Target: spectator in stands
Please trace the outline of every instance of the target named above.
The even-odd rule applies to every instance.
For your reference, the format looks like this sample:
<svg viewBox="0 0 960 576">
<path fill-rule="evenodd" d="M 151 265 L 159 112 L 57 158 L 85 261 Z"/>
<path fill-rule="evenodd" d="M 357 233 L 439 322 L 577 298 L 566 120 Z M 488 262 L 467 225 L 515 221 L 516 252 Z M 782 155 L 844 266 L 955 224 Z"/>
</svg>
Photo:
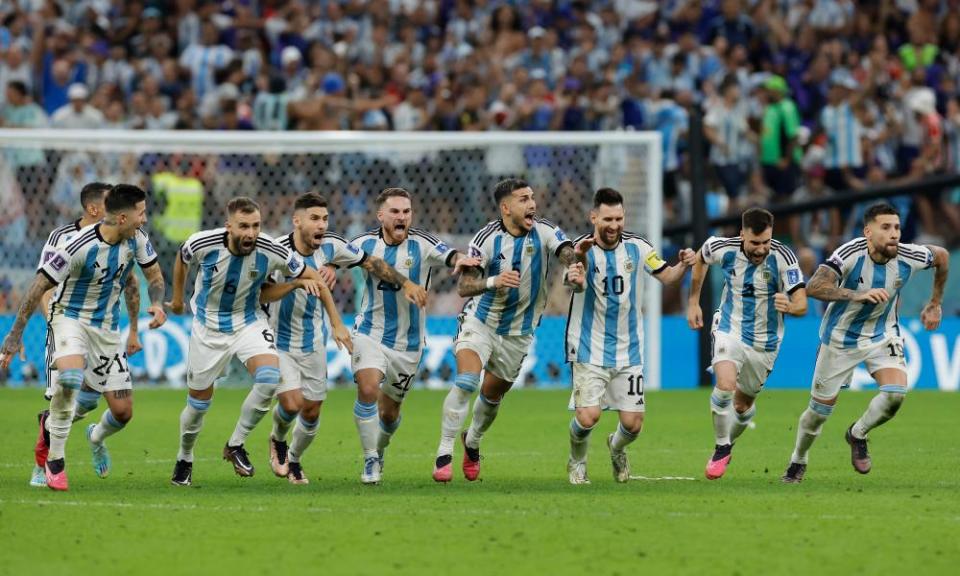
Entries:
<svg viewBox="0 0 960 576">
<path fill-rule="evenodd" d="M 89 92 L 85 84 L 75 83 L 70 86 L 68 93 L 69 103 L 55 111 L 51 119 L 52 127 L 63 129 L 99 129 L 104 126 L 105 120 L 102 112 L 88 103 Z"/>
<path fill-rule="evenodd" d="M 824 165 L 826 169 L 825 182 L 828 187 L 839 192 L 851 188 L 849 182 L 851 177 L 864 177 L 862 148 L 863 128 L 854 109 L 864 92 L 857 92 L 857 84 L 848 71 L 839 68 L 830 75 L 830 88 L 828 96 L 828 105 L 822 109 L 819 121 L 820 127 L 826 135 L 826 150 Z"/>
<path fill-rule="evenodd" d="M 796 105 L 789 97 L 786 82 L 782 77 L 773 75 L 764 82 L 764 92 L 767 102 L 763 115 L 760 145 L 760 157 L 764 183 L 772 190 L 775 200 L 782 200 L 789 197 L 796 190 L 798 162 L 801 154 L 797 141 L 800 121 Z"/>
<path fill-rule="evenodd" d="M 721 184 L 729 197 L 735 199 L 740 196 L 746 177 L 743 160 L 743 154 L 750 138 L 755 138 L 749 130 L 745 103 L 741 99 L 740 88 L 734 76 L 728 76 L 720 87 L 720 97 L 712 99 L 707 105 L 707 111 L 704 121 L 704 132 L 711 145 L 709 156 L 710 162 Z"/>
<path fill-rule="evenodd" d="M 32 89 L 32 77 L 30 63 L 26 60 L 24 51 L 22 46 L 22 42 L 18 41 L 11 44 L 4 54 L 0 50 L 0 107 L 5 103 L 6 86 L 13 81 L 18 81 L 25 85 L 28 89 Z"/>
</svg>

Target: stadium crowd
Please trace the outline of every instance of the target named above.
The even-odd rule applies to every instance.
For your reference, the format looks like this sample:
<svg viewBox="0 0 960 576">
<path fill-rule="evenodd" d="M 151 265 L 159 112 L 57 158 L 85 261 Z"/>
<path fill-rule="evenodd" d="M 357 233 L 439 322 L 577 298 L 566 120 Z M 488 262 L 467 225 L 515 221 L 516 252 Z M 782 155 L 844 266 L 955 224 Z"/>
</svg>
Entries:
<svg viewBox="0 0 960 576">
<path fill-rule="evenodd" d="M 703 117 L 709 148 L 709 200 L 712 213 L 733 212 L 748 204 L 815 197 L 882 182 L 915 180 L 931 173 L 960 170 L 960 0 L 629 0 L 500 2 L 493 0 L 79 0 L 14 0 L 0 3 L 0 121 L 3 127 L 254 130 L 439 130 L 443 131 L 658 130 L 662 135 L 667 217 L 682 220 L 689 210 L 689 119 Z M 369 227 L 368 202 L 384 187 L 402 182 L 430 203 L 435 233 L 470 234 L 487 218 L 483 211 L 459 212 L 461 202 L 437 185 L 437 167 L 455 166 L 469 201 L 486 203 L 490 184 L 505 173 L 523 172 L 550 200 L 546 214 L 571 231 L 581 230 L 590 195 L 590 154 L 572 154 L 566 170 L 536 170 L 565 164 L 563 157 L 543 160 L 527 149 L 519 166 L 472 151 L 454 151 L 401 168 L 361 158 L 333 187 L 326 158 L 221 156 L 215 160 L 185 155 L 120 156 L 104 163 L 81 154 L 62 155 L 8 147 L 0 164 L 0 222 L 5 252 L 19 254 L 17 241 L 37 244 L 52 226 L 72 217 L 83 184 L 94 179 L 122 179 L 162 193 L 166 176 L 191 179 L 203 194 L 196 228 L 221 221 L 222 207 L 232 194 L 276 194 L 336 188 L 331 213 L 349 215 L 348 234 Z M 956 246 L 960 238 L 960 190 L 934 196 L 896 198 L 907 223 L 907 240 Z M 807 267 L 854 232 L 861 214 L 833 209 L 796 217 L 784 233 L 807 258 Z M 280 231 L 287 216 L 279 209 L 267 228 Z M 183 234 L 163 232 L 173 245 Z M 11 300 L 6 280 L 0 303 Z"/>
</svg>

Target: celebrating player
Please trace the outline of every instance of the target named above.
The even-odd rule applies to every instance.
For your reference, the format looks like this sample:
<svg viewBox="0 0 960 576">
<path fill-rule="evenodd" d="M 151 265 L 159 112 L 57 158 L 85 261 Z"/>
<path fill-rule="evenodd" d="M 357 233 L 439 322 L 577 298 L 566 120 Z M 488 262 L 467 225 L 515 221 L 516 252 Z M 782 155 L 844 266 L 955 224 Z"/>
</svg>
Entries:
<svg viewBox="0 0 960 576">
<path fill-rule="evenodd" d="M 867 432 L 892 419 L 902 405 L 907 389 L 907 373 L 897 309 L 901 290 L 917 270 L 936 268 L 931 298 L 922 311 L 921 320 L 927 330 L 936 330 L 941 322 L 943 292 L 948 276 L 949 253 L 941 247 L 900 243 L 900 219 L 895 207 L 882 203 L 869 207 L 864 216 L 864 235 L 839 247 L 811 278 L 808 289 L 811 296 L 829 303 L 821 324 L 820 339 L 809 405 L 800 417 L 795 448 L 782 481 L 789 483 L 802 482 L 806 469 L 808 452 L 834 408 L 840 389 L 849 385 L 856 367 L 863 362 L 880 391 L 872 400 L 862 416 L 847 428 L 844 438 L 850 447 L 852 464 L 857 473 L 866 474 L 872 469 L 867 446 Z"/>
<path fill-rule="evenodd" d="M 570 273 L 576 273 L 577 256 L 572 244 L 561 229 L 545 220 L 536 217 L 536 205 L 531 187 L 524 180 L 508 179 L 497 183 L 493 195 L 501 217 L 482 228 L 471 241 L 469 255 L 480 259 L 480 266 L 466 270 L 459 278 L 458 289 L 459 295 L 472 297 L 464 309 L 456 342 L 457 378 L 444 402 L 440 440 L 433 475 L 435 482 L 449 482 L 452 477 L 452 456 L 456 437 L 461 431 L 471 395 L 480 387 L 469 429 L 461 435 L 465 450 L 462 467 L 465 477 L 471 481 L 478 479 L 480 468 L 479 442 L 496 417 L 502 399 L 518 376 L 545 304 L 547 261 L 551 254 L 555 255 Z M 483 369 L 486 374 L 481 388 L 480 374 Z"/>
<path fill-rule="evenodd" d="M 774 219 L 770 212 L 755 207 L 743 212 L 740 236 L 735 238 L 710 237 L 704 244 L 694 267 L 687 311 L 688 325 L 695 330 L 703 327 L 702 311 L 699 304 L 701 289 L 710 265 L 719 265 L 723 271 L 724 281 L 720 307 L 715 315 L 712 330 L 713 349 L 712 367 L 716 382 L 710 399 L 715 435 L 715 449 L 706 466 L 705 475 L 710 480 L 722 478 L 731 459 L 733 445 L 756 414 L 755 401 L 772 369 L 783 337 L 783 313 L 801 317 L 808 310 L 805 286 L 796 256 L 790 249 L 772 238 Z"/>
<path fill-rule="evenodd" d="M 299 256 L 260 232 L 261 216 L 258 204 L 247 197 L 237 197 L 228 202 L 226 227 L 195 233 L 182 245 L 175 263 L 172 300 L 168 305 L 176 314 L 184 311 L 184 291 L 189 265 L 198 268 L 191 308 L 194 314 L 187 360 L 188 364 L 187 383 L 189 390 L 187 403 L 180 417 L 180 447 L 172 479 L 172 484 L 186 486 L 192 483 L 193 449 L 214 392 L 213 383 L 235 355 L 254 377 L 254 385 L 274 390 L 281 379 L 274 335 L 259 305 L 261 285 L 275 270 L 295 279 L 296 286 L 320 298 L 330 317 L 334 339 L 341 345 L 349 345 L 349 334 L 334 306 L 332 295 L 315 270 L 306 267 Z M 237 475 L 247 477 L 253 475 L 254 469 L 236 429 L 224 448 L 222 457 L 231 462 Z M 245 401 L 241 410 L 240 432 L 248 433 L 267 411 Z"/>
<path fill-rule="evenodd" d="M 123 291 L 134 260 L 142 267 L 149 284 L 151 328 L 159 327 L 167 319 L 162 307 L 164 282 L 153 247 L 141 227 L 146 224 L 146 193 L 136 186 L 121 184 L 110 189 L 105 198 L 106 216 L 102 222 L 83 228 L 73 240 L 57 250 L 41 268 L 22 304 L 15 322 L 0 351 L 0 369 L 6 369 L 13 355 L 20 351 L 23 328 L 44 293 L 54 286 L 59 286 L 52 309 L 50 324 L 53 334 L 54 349 L 52 356 L 59 374 L 51 402 L 47 428 L 50 434 L 49 454 L 44 466 L 47 486 L 54 490 L 68 490 L 64 453 L 73 413 L 74 399 L 85 379 L 92 389 L 105 394 L 109 408 L 104 413 L 99 423 L 88 427 L 87 434 L 94 456 L 94 466 L 99 476 L 104 477 L 109 473 L 110 459 L 104 444 L 105 438 L 121 430 L 132 417 L 132 386 L 125 353 L 120 343 L 119 318 L 119 295 Z"/>
<path fill-rule="evenodd" d="M 624 483 L 630 478 L 629 463 L 625 449 L 641 432 L 645 407 L 643 396 L 643 367 L 642 288 L 640 270 L 644 270 L 666 285 L 677 283 L 695 260 L 697 254 L 688 248 L 680 251 L 680 261 L 671 268 L 662 260 L 648 241 L 624 230 L 625 215 L 622 195 L 612 188 L 600 188 L 594 196 L 594 208 L 589 215 L 595 231 L 576 240 L 577 251 L 586 251 L 585 267 L 578 262 L 576 270 L 567 274 L 566 281 L 574 286 L 565 340 L 567 359 L 573 365 L 573 402 L 576 412 L 570 423 L 570 455 L 567 467 L 570 484 L 589 484 L 586 465 L 589 435 L 600 418 L 602 404 L 619 412 L 618 430 L 607 438 L 615 481 Z"/>
<path fill-rule="evenodd" d="M 95 182 L 85 185 L 81 190 L 80 201 L 83 212 L 81 219 L 54 229 L 49 235 L 42 249 L 38 270 L 53 257 L 57 249 L 64 247 L 84 228 L 100 221 L 105 214 L 104 196 L 113 186 L 104 183 Z M 128 357 L 141 350 L 138 334 L 138 320 L 140 304 L 139 284 L 136 274 L 129 274 L 123 292 L 129 318 L 129 329 L 126 347 L 126 352 Z M 35 462 L 31 476 L 30 485 L 36 487 L 46 487 L 45 463 L 48 455 L 50 441 L 46 423 L 50 410 L 44 409 L 38 414 L 39 430 L 34 450 Z M 77 395 L 72 420 L 76 421 L 95 409 L 99 401 L 100 393 L 84 384 Z M 47 372 L 47 386 L 44 396 L 47 403 L 52 399 L 53 389 L 56 383 L 57 373 L 52 356 L 54 348 L 52 340 L 53 332 L 48 326 L 45 350 L 45 368 Z M 55 287 L 47 291 L 41 298 L 41 306 L 49 318 L 50 312 L 50 302 L 56 291 Z M 105 468 L 104 473 L 110 472 Z"/>
<path fill-rule="evenodd" d="M 425 342 L 425 315 L 416 304 L 401 302 L 397 296 L 402 286 L 381 280 L 375 284 L 369 272 L 363 272 L 365 289 L 353 332 L 354 346 L 352 366 L 358 389 L 355 417 L 363 451 L 364 463 L 360 481 L 367 484 L 380 483 L 384 452 L 401 421 L 400 407 L 417 371 Z M 481 265 L 479 258 L 469 258 L 449 247 L 431 234 L 412 227 L 413 212 L 410 194 L 404 188 L 387 188 L 376 199 L 379 227 L 352 240 L 367 254 L 378 256 L 393 267 L 406 283 L 421 285 L 428 291 L 433 266 L 452 267 L 457 275 L 463 268 Z M 379 427 L 375 418 L 379 412 Z"/>
</svg>

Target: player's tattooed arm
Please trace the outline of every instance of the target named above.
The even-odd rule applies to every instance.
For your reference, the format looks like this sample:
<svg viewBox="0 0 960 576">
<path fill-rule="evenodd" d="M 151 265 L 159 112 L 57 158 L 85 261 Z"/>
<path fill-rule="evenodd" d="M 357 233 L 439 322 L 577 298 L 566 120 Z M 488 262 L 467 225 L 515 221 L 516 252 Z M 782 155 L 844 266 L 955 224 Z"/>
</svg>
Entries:
<svg viewBox="0 0 960 576">
<path fill-rule="evenodd" d="M 890 297 L 889 293 L 883 288 L 873 288 L 862 293 L 839 286 L 839 276 L 834 269 L 826 265 L 821 265 L 807 284 L 806 291 L 808 296 L 827 302 L 842 301 L 867 302 L 873 304 L 878 304 L 888 301 Z"/>
<path fill-rule="evenodd" d="M 153 318 L 148 326 L 152 329 L 156 329 L 163 325 L 166 321 L 166 313 L 164 309 L 165 283 L 163 275 L 159 265 L 155 264 L 142 269 L 148 284 L 148 294 L 150 301 L 150 305 L 146 310 Z"/>
<path fill-rule="evenodd" d="M 688 326 L 692 329 L 696 330 L 703 327 L 703 323 L 702 310 L 700 306 L 700 302 L 702 287 L 709 271 L 709 266 L 704 259 L 702 253 L 702 249 L 697 253 L 691 277 L 691 285 L 688 297 L 687 314 Z"/>
<path fill-rule="evenodd" d="M 585 255 L 588 249 L 583 251 L 584 257 L 583 261 L 579 259 L 577 251 L 572 244 L 568 242 L 568 243 L 562 246 L 557 254 L 558 259 L 565 268 L 568 268 L 572 265 L 578 262 L 585 262 Z"/>
<path fill-rule="evenodd" d="M 27 293 L 22 301 L 15 320 L 0 349 L 0 370 L 6 370 L 15 355 L 22 351 L 22 335 L 27 322 L 46 292 L 55 286 L 46 275 L 41 273 L 36 276 Z"/>
<path fill-rule="evenodd" d="M 140 292 L 139 281 L 136 274 L 132 273 L 128 275 L 126 283 L 124 287 L 124 299 L 127 309 L 129 321 L 127 342 L 126 347 L 126 353 L 128 357 L 134 355 L 142 349 L 138 334 L 138 322 L 140 310 Z"/>
<path fill-rule="evenodd" d="M 361 266 L 371 274 L 384 281 L 396 286 L 400 286 L 406 299 L 420 307 L 425 307 L 427 298 L 426 290 L 421 286 L 414 283 L 400 273 L 392 266 L 380 258 L 369 254 L 364 260 Z"/>
<path fill-rule="evenodd" d="M 931 296 L 929 301 L 925 306 L 921 314 L 921 320 L 927 330 L 934 330 L 938 328 L 942 317 L 942 301 L 944 289 L 948 278 L 949 266 L 949 253 L 943 248 L 938 246 L 928 245 L 927 247 L 933 255 L 933 266 L 936 268 Z"/>
<path fill-rule="evenodd" d="M 472 268 L 463 271 L 459 278 L 457 287 L 458 293 L 461 297 L 471 297 L 482 293 L 487 290 L 482 270 L 478 268 Z"/>
</svg>

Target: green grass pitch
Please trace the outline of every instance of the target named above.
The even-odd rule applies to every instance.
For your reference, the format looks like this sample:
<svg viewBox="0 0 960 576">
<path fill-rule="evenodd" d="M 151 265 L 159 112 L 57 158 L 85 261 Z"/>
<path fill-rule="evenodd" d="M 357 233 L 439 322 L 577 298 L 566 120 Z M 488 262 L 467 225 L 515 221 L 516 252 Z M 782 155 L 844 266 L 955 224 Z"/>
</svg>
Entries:
<svg viewBox="0 0 960 576">
<path fill-rule="evenodd" d="M 567 392 L 517 391 L 508 395 L 498 419 L 484 440 L 482 482 L 467 483 L 457 469 L 451 485 L 436 485 L 430 478 L 443 393 L 415 390 L 407 402 L 402 426 L 387 454 L 384 484 L 371 487 L 359 485 L 359 444 L 352 419 L 353 392 L 333 391 L 323 412 L 319 437 L 303 461 L 312 484 L 295 487 L 271 474 L 267 460 L 267 418 L 247 442 L 258 470 L 254 479 L 237 478 L 219 453 L 235 422 L 245 390 L 222 390 L 216 395 L 197 447 L 193 488 L 178 488 L 168 484 L 177 447 L 178 415 L 184 403 L 185 391 L 138 390 L 135 417 L 129 428 L 108 441 L 115 468 L 107 480 L 95 478 L 81 424 L 75 424 L 68 447 L 69 493 L 28 487 L 40 394 L 35 390 L 0 390 L 0 420 L 5 428 L 0 450 L 0 574 L 462 574 L 881 574 L 955 574 L 960 558 L 960 504 L 956 426 L 960 395 L 912 392 L 896 420 L 872 434 L 873 471 L 865 477 L 853 472 L 842 433 L 868 403 L 871 393 L 845 393 L 812 453 L 806 480 L 798 486 L 778 482 L 792 450 L 796 420 L 808 400 L 805 392 L 769 391 L 760 398 L 756 425 L 739 442 L 726 478 L 711 483 L 701 476 L 713 443 L 706 391 L 649 393 L 646 429 L 629 450 L 633 475 L 690 477 L 694 480 L 635 480 L 621 486 L 613 482 L 604 438 L 615 427 L 615 414 L 607 413 L 591 439 L 590 486 L 568 486 L 565 470 L 567 447 Z"/>
</svg>

